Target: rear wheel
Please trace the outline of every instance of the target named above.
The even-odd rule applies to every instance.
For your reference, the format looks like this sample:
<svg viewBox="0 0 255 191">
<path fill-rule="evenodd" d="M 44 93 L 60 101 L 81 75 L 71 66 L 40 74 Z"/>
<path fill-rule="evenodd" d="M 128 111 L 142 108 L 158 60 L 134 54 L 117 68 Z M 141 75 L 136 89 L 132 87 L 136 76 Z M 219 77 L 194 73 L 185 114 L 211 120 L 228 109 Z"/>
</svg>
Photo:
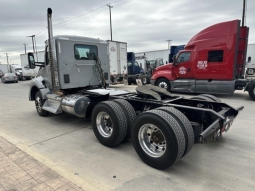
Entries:
<svg viewBox="0 0 255 191">
<path fill-rule="evenodd" d="M 179 160 L 183 155 L 185 148 L 185 139 L 184 134 L 179 124 L 172 116 L 165 112 L 160 110 L 150 110 L 139 115 L 136 119 L 134 123 L 133 127 L 131 131 L 131 136 L 133 145 L 137 153 L 144 162 L 149 165 L 155 168 L 159 169 L 163 169 L 167 168 L 171 166 Z"/>
<path fill-rule="evenodd" d="M 255 82 L 251 82 L 248 87 L 249 96 L 254 100 L 255 100 Z"/>
<path fill-rule="evenodd" d="M 124 112 L 121 107 L 116 103 L 112 101 L 103 101 L 105 102 L 98 103 L 94 108 L 92 112 L 92 126 L 94 133 L 96 137 L 99 141 L 102 144 L 108 147 L 113 147 L 121 143 L 125 138 L 127 134 L 127 120 Z"/>
<path fill-rule="evenodd" d="M 188 153 L 191 149 L 194 143 L 194 132 L 191 124 L 187 117 L 181 112 L 178 110 L 172 107 L 160 107 L 156 109 L 159 110 L 161 110 L 166 112 L 176 119 L 179 124 L 181 127 L 183 131 L 185 138 L 185 142 L 186 142 L 185 146 L 185 150 L 183 155 L 182 157 Z"/>
<path fill-rule="evenodd" d="M 141 79 L 143 85 L 146 85 L 147 83 L 147 77 L 146 76 L 142 76 Z"/>
<path fill-rule="evenodd" d="M 120 105 L 122 109 L 125 113 L 125 115 L 127 119 L 127 134 L 124 140 L 125 141 L 129 140 L 131 137 L 131 129 L 136 117 L 136 113 L 134 109 L 131 104 L 127 101 L 122 99 L 117 99 L 113 101 L 115 102 L 119 105 Z"/>
<path fill-rule="evenodd" d="M 39 115 L 45 117 L 43 116 L 48 116 L 49 112 L 42 109 L 43 105 L 45 101 L 42 97 L 40 91 L 37 91 L 35 95 L 35 103 L 36 109 Z"/>
<path fill-rule="evenodd" d="M 171 91 L 171 87 L 170 83 L 167 79 L 163 78 L 161 78 L 157 80 L 156 85 L 157 86 L 158 86 L 167 90 L 167 91 Z"/>
</svg>

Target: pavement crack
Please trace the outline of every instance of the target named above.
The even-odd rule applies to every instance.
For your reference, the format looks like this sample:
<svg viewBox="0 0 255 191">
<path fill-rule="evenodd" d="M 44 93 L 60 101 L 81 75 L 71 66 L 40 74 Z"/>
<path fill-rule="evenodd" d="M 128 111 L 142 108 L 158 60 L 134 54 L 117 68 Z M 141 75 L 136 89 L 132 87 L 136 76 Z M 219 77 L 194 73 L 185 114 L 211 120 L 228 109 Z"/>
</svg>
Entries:
<svg viewBox="0 0 255 191">
<path fill-rule="evenodd" d="M 67 134 L 77 131 L 82 130 L 80 129 L 84 129 L 85 128 L 82 128 L 78 129 L 64 133 L 50 138 L 39 142 L 33 144 L 28 146 L 29 147 L 42 143 L 56 138 L 59 137 L 60 137 Z"/>
</svg>

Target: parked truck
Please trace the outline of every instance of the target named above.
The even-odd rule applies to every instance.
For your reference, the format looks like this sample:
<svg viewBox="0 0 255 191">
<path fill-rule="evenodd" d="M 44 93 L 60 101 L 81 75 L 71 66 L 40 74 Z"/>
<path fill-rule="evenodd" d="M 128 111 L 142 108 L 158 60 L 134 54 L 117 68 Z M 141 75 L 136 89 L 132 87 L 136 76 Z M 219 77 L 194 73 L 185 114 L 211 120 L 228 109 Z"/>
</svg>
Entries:
<svg viewBox="0 0 255 191">
<path fill-rule="evenodd" d="M 23 77 L 22 76 L 22 80 L 29 80 L 35 77 L 36 77 L 37 74 L 40 68 L 41 67 L 36 67 L 33 69 L 29 69 L 28 61 L 28 57 L 27 53 L 25 54 L 20 54 L 21 65 Z M 35 53 L 35 60 L 39 62 L 43 62 L 44 60 L 45 53 L 43 49 L 42 51 L 39 51 Z"/>
<path fill-rule="evenodd" d="M 246 58 L 247 62 L 245 68 L 246 66 L 246 74 L 249 75 L 254 75 L 255 69 L 255 44 L 249 44 L 248 47 L 247 52 L 247 56 Z"/>
<path fill-rule="evenodd" d="M 110 73 L 109 55 L 107 50 L 108 44 L 105 40 L 74 36 L 57 36 L 53 37 L 52 28 L 52 11 L 49 7 L 47 12 L 48 24 L 48 32 L 49 38 L 45 42 L 45 50 L 46 54 L 44 62 L 35 62 L 33 53 L 28 53 L 29 68 L 33 70 L 36 66 L 43 67 L 38 73 L 37 77 L 30 81 L 29 96 L 29 100 L 35 102 L 35 106 L 39 115 L 45 117 L 50 113 L 54 114 L 67 113 L 83 118 L 91 118 L 93 132 L 100 143 L 108 147 L 113 147 L 131 138 L 134 147 L 137 153 L 146 164 L 158 169 L 164 169 L 171 166 L 187 154 L 191 149 L 195 142 L 203 142 L 211 136 L 215 139 L 221 136 L 222 132 L 228 131 L 234 119 L 243 107 L 234 108 L 225 103 L 223 103 L 216 97 L 209 95 L 198 96 L 192 99 L 187 99 L 181 96 L 177 96 L 173 95 L 161 88 L 153 86 L 138 86 L 135 93 L 121 90 L 109 89 L 106 84 Z"/>
<path fill-rule="evenodd" d="M 10 73 L 14 73 L 17 77 L 19 81 L 20 80 L 24 77 L 23 76 L 21 65 L 16 64 L 13 64 L 9 65 L 10 69 Z"/>
<path fill-rule="evenodd" d="M 233 20 L 231 21 L 223 22 L 211 26 L 201 31 L 192 38 L 187 44 L 184 49 L 180 51 L 176 57 L 174 57 L 173 63 L 168 64 L 158 68 L 154 71 L 151 80 L 152 85 L 155 85 L 164 88 L 169 91 L 181 92 L 198 93 L 223 94 L 232 95 L 235 90 L 241 90 L 248 91 L 251 98 L 255 101 L 255 81 L 244 79 L 247 46 L 248 42 L 248 34 L 249 28 L 246 26 L 240 26 L 240 20 Z"/>
<path fill-rule="evenodd" d="M 141 79 L 141 83 L 144 85 L 146 84 L 150 84 L 150 79 L 152 72 L 156 67 L 164 65 L 163 59 L 161 58 L 156 59 L 152 60 L 147 60 L 147 59 L 146 55 L 140 56 L 135 56 L 135 53 L 131 52 L 128 52 L 127 55 L 127 62 L 128 73 L 127 77 L 128 85 L 135 84 L 137 79 Z"/>
</svg>

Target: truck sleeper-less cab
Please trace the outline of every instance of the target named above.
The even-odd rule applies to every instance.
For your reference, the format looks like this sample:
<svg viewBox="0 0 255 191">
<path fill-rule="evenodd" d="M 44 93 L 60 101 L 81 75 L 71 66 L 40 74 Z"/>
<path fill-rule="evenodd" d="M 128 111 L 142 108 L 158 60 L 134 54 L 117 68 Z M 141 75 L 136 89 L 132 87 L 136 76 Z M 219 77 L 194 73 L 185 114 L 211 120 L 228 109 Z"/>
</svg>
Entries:
<svg viewBox="0 0 255 191">
<path fill-rule="evenodd" d="M 222 94 L 233 94 L 235 90 L 244 90 L 249 91 L 250 96 L 255 100 L 254 82 L 244 79 L 245 60 L 248 41 L 248 27 L 244 26 L 240 27 L 240 20 L 234 20 L 232 21 L 224 22 L 213 25 L 201 31 L 192 38 L 186 45 L 184 50 L 180 51 L 174 59 L 173 63 L 168 64 L 158 68 L 154 71 L 151 80 L 152 85 L 159 86 L 168 90 L 169 91 L 199 93 Z"/>
<path fill-rule="evenodd" d="M 49 40 L 46 41 L 45 48 L 45 58 L 44 62 L 35 62 L 33 53 L 28 53 L 29 68 L 33 69 L 37 66 L 41 67 L 37 77 L 30 81 L 29 101 L 35 101 L 35 106 L 39 115 L 45 117 L 50 113 L 54 114 L 67 113 L 83 118 L 90 118 L 94 134 L 100 143 L 108 147 L 112 147 L 116 146 L 122 142 L 131 139 L 136 152 L 145 163 L 157 169 L 162 169 L 170 167 L 187 154 L 191 149 L 195 142 L 202 142 L 210 137 L 216 138 L 229 129 L 242 106 L 236 109 L 222 102 L 214 96 L 209 95 L 199 96 L 192 99 L 186 99 L 183 97 L 173 95 L 161 88 L 153 86 L 138 86 L 135 92 L 131 93 L 127 91 L 117 90 L 106 88 L 109 79 L 110 69 L 108 49 L 108 43 L 102 40 L 84 37 L 72 36 L 57 36 L 53 37 L 51 19 L 52 11 L 49 7 L 47 14 L 48 18 L 48 28 Z"/>
</svg>

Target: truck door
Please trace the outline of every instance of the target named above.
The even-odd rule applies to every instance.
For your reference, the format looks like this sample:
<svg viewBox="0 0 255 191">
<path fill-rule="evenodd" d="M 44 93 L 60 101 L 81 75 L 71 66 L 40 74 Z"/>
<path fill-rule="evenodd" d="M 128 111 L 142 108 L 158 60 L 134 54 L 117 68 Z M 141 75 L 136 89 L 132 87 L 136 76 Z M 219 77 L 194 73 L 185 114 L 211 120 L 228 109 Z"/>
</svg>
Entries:
<svg viewBox="0 0 255 191">
<path fill-rule="evenodd" d="M 190 79 L 194 78 L 193 69 L 192 71 L 191 62 L 191 52 L 189 51 L 184 51 L 186 52 L 181 52 L 177 57 L 177 65 L 173 66 L 173 72 L 174 76 L 178 79 Z"/>
</svg>

